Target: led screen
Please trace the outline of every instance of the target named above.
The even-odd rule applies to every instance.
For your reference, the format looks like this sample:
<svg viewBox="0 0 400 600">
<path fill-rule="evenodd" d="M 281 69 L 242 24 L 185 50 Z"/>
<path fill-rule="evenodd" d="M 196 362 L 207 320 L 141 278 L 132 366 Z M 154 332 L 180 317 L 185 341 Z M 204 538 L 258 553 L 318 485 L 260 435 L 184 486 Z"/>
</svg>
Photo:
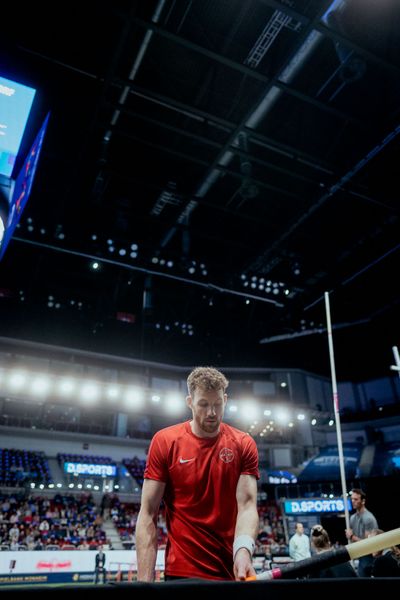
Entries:
<svg viewBox="0 0 400 600">
<path fill-rule="evenodd" d="M 48 114 L 45 119 L 35 139 L 12 188 L 11 200 L 9 202 L 8 214 L 5 221 L 5 227 L 2 239 L 0 230 L 0 259 L 1 259 L 12 236 L 30 195 L 33 181 L 35 174 L 50 114 Z"/>
<path fill-rule="evenodd" d="M 36 90 L 0 76 L 0 174 L 11 177 L 12 172 L 30 112 L 35 95 Z"/>
<path fill-rule="evenodd" d="M 76 475 L 91 475 L 105 477 L 115 477 L 117 474 L 116 466 L 109 464 L 79 463 L 75 462 L 64 462 L 64 472 L 69 474 Z"/>
</svg>

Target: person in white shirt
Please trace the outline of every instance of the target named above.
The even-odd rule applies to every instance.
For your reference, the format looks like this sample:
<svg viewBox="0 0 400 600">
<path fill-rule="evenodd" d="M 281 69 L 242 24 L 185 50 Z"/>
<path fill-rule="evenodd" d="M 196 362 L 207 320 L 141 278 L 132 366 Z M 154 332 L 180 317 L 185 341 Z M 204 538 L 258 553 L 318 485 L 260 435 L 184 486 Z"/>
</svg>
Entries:
<svg viewBox="0 0 400 600">
<path fill-rule="evenodd" d="M 310 541 L 308 536 L 304 532 L 304 528 L 302 523 L 297 522 L 295 527 L 296 529 L 295 534 L 290 538 L 289 543 L 289 554 L 291 558 L 295 561 L 302 560 L 311 556 L 310 547 Z"/>
</svg>

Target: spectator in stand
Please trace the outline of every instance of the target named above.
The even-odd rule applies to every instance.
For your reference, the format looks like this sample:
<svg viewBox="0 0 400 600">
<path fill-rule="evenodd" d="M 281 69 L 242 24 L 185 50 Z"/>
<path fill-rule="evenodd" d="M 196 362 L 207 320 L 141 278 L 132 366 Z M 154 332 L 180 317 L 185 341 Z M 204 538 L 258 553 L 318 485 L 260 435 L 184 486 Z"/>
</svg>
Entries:
<svg viewBox="0 0 400 600">
<path fill-rule="evenodd" d="M 93 525 L 96 527 L 101 527 L 103 524 L 103 517 L 99 514 L 97 514 L 93 522 Z"/>
<path fill-rule="evenodd" d="M 19 528 L 17 524 L 13 524 L 9 531 L 9 537 L 11 542 L 18 542 L 20 534 L 20 532 Z"/>
<path fill-rule="evenodd" d="M 42 532 L 48 532 L 50 528 L 49 522 L 45 519 L 44 520 L 40 522 L 39 526 L 39 530 Z"/>
<path fill-rule="evenodd" d="M 272 528 L 268 517 L 264 517 L 261 526 L 262 531 L 268 535 L 268 536 L 272 537 Z"/>
<path fill-rule="evenodd" d="M 14 538 L 12 539 L 11 540 L 10 545 L 9 547 L 10 551 L 18 551 L 20 547 L 19 541 Z"/>
<path fill-rule="evenodd" d="M 29 530 L 26 536 L 25 541 L 28 550 L 33 550 L 35 545 L 35 538 L 34 534 L 32 530 Z"/>
<path fill-rule="evenodd" d="M 9 517 L 9 522 L 13 524 L 19 523 L 18 522 L 18 516 L 17 512 L 13 511 L 12 512 Z"/>
<path fill-rule="evenodd" d="M 95 534 L 95 530 L 93 526 L 91 525 L 90 524 L 86 531 L 86 537 L 89 542 L 94 538 Z"/>
<path fill-rule="evenodd" d="M 102 498 L 101 503 L 101 511 L 100 515 L 104 520 L 105 521 L 109 518 L 110 514 L 110 510 L 112 502 L 112 501 L 111 497 L 109 493 L 105 493 Z"/>
<path fill-rule="evenodd" d="M 43 550 L 43 544 L 39 537 L 35 540 L 34 550 L 39 551 Z"/>
</svg>

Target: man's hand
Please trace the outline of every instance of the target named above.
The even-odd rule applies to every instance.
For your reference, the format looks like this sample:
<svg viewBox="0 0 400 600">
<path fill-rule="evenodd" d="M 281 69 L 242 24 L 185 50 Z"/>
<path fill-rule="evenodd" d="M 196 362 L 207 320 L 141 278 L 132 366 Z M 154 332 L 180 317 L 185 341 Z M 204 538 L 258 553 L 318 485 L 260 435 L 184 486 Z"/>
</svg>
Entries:
<svg viewBox="0 0 400 600">
<path fill-rule="evenodd" d="M 234 566 L 234 570 L 235 580 L 240 581 L 244 581 L 247 577 L 256 575 L 255 571 L 252 564 L 252 559 L 249 552 L 246 548 L 240 548 L 237 552 L 235 557 Z"/>
</svg>

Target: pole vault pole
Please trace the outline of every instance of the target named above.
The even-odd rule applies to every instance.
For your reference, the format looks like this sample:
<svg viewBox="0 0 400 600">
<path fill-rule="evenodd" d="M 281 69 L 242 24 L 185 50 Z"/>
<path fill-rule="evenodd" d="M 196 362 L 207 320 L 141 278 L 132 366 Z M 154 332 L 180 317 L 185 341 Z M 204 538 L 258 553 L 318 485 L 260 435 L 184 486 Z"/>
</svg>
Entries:
<svg viewBox="0 0 400 600">
<path fill-rule="evenodd" d="M 293 579 L 307 575 L 311 576 L 323 569 L 352 560 L 354 560 L 366 555 L 394 546 L 400 543 L 400 527 L 372 537 L 363 539 L 349 545 L 331 549 L 317 554 L 305 559 L 284 565 L 280 568 L 275 568 L 247 578 L 245 581 L 283 579 Z"/>
<path fill-rule="evenodd" d="M 336 429 L 338 448 L 340 472 L 342 491 L 344 506 L 346 529 L 350 528 L 348 505 L 348 497 L 346 485 L 346 479 L 344 466 L 343 451 L 339 406 L 336 378 L 336 376 L 332 331 L 330 311 L 329 292 L 324 293 L 325 300 L 327 327 L 330 362 L 332 383 L 333 399 L 334 410 Z"/>
</svg>

